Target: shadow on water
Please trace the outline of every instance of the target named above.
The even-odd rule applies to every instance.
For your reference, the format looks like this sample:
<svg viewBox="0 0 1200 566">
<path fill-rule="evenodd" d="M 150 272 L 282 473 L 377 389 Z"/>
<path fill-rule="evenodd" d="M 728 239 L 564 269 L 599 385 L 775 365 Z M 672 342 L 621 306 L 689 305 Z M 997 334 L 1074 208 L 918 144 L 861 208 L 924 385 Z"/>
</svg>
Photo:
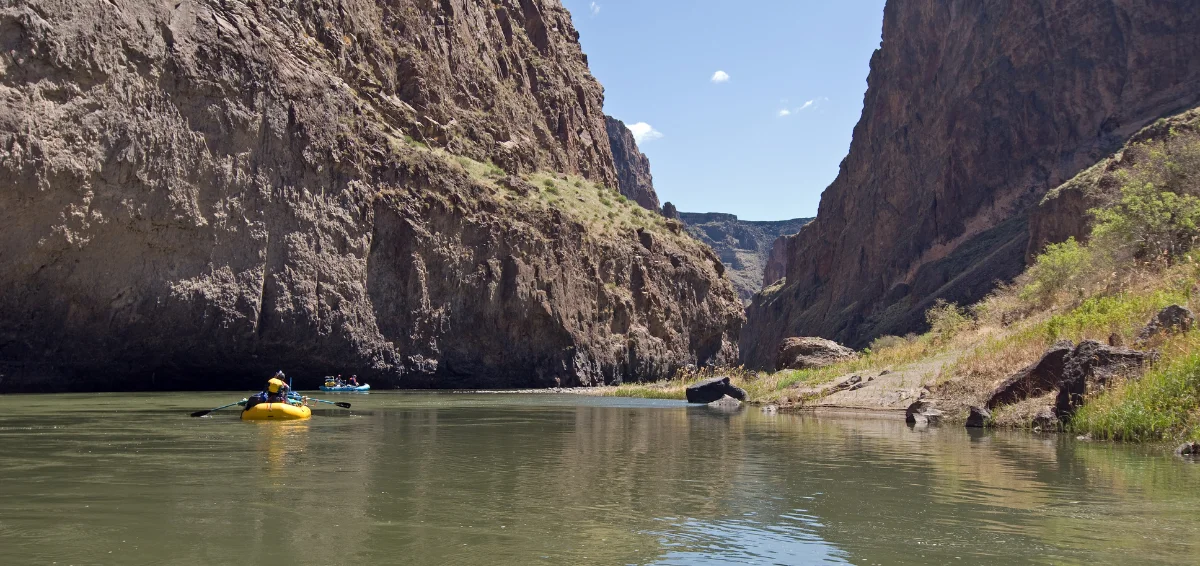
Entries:
<svg viewBox="0 0 1200 566">
<path fill-rule="evenodd" d="M 45 396 L 35 404 L 0 396 L 0 545 L 13 563 L 92 561 L 148 564 L 266 562 L 290 548 L 297 563 L 529 564 L 878 563 L 1191 563 L 1200 526 L 1200 467 L 1179 462 L 1157 449 L 1077 442 L 1065 437 L 945 428 L 910 428 L 899 420 L 764 414 L 752 408 L 729 411 L 673 403 L 561 396 L 433 394 L 375 394 L 354 399 L 355 407 L 292 423 L 242 423 L 232 414 L 190 420 L 185 410 L 218 405 L 228 394 L 104 398 L 104 410 L 89 409 L 72 396 Z"/>
</svg>

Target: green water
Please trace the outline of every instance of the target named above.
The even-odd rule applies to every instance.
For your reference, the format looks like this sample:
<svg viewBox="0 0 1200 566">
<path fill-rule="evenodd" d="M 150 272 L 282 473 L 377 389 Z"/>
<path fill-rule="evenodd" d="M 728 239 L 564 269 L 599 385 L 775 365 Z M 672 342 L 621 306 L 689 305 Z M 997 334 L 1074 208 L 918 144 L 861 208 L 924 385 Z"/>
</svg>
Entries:
<svg viewBox="0 0 1200 566">
<path fill-rule="evenodd" d="M 194 420 L 186 412 L 220 405 L 241 394 L 0 396 L 0 563 L 7 564 L 635 564 L 961 564 L 1200 564 L 1200 468 L 1167 455 L 1165 449 L 1078 442 L 1070 438 L 999 432 L 974 435 L 956 428 L 913 430 L 896 420 L 773 415 L 750 409 L 731 414 L 674 402 L 543 395 L 377 393 L 335 396 L 354 403 L 352 411 L 319 408 L 310 422 L 241 423 L 233 410 Z"/>
</svg>

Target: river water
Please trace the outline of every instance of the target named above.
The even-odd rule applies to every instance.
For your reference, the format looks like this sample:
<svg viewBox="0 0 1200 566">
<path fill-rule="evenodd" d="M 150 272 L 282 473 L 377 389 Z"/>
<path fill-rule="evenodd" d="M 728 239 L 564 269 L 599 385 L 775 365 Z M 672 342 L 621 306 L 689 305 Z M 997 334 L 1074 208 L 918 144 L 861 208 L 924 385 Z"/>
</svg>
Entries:
<svg viewBox="0 0 1200 566">
<path fill-rule="evenodd" d="M 309 422 L 240 422 L 236 408 L 193 419 L 186 413 L 234 401 L 243 394 L 0 395 L 0 563 L 7 564 L 592 564 L 1200 564 L 1200 467 L 1167 455 L 1167 449 L 1081 442 L 1062 436 L 993 431 L 975 435 L 955 427 L 915 429 L 891 419 L 765 414 L 753 407 L 732 413 L 674 402 L 561 395 L 380 393 L 336 396 L 354 404 L 352 410 L 318 409 Z"/>
</svg>

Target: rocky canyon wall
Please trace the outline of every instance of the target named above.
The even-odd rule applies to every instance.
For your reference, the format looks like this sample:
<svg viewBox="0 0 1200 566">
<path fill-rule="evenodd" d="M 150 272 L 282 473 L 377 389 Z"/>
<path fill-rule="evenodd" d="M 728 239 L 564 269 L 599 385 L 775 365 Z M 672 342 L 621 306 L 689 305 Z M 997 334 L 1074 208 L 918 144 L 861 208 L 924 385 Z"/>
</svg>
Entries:
<svg viewBox="0 0 1200 566">
<path fill-rule="evenodd" d="M 889 0 L 884 13 L 882 46 L 872 57 L 863 113 L 838 176 L 822 196 L 818 216 L 787 244 L 786 284 L 756 297 L 741 339 L 743 359 L 754 367 L 766 367 L 782 337 L 815 334 L 860 347 L 879 334 L 901 334 L 923 326 L 923 313 L 936 298 L 971 303 L 1022 270 L 1030 250 L 1028 211 L 1051 189 L 1119 147 L 1132 134 L 1157 118 L 1195 105 L 1200 98 L 1200 5 L 1189 0 L 1110 0 L 1090 2 L 1067 0 Z M 1063 214 L 1078 213 L 1063 205 Z"/>
<path fill-rule="evenodd" d="M 602 109 L 602 89 L 589 73 L 568 14 L 556 0 L 327 2 L 30 0 L 0 8 L 0 391 L 256 387 L 265 373 L 283 368 L 310 388 L 326 372 L 357 373 L 381 386 L 440 387 L 583 385 L 665 377 L 681 365 L 734 361 L 742 315 L 739 301 L 711 250 L 664 224 L 620 216 L 603 232 L 521 177 L 539 170 L 615 188 L 617 179 Z"/>
<path fill-rule="evenodd" d="M 644 208 L 654 211 L 659 211 L 659 200 L 654 190 L 649 160 L 639 149 L 632 133 L 622 121 L 606 116 L 606 126 L 618 179 L 618 189 L 621 194 L 634 201 Z"/>
</svg>

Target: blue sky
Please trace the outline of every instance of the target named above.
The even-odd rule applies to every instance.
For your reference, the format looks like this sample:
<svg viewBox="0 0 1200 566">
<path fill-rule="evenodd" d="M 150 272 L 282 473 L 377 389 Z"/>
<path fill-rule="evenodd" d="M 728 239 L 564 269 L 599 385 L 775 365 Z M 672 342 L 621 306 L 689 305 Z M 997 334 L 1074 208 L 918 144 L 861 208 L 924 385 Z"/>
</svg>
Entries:
<svg viewBox="0 0 1200 566">
<path fill-rule="evenodd" d="M 592 72 L 606 88 L 605 111 L 630 125 L 639 124 L 640 148 L 648 155 L 659 199 L 672 202 L 683 212 L 729 212 L 749 220 L 773 220 L 815 215 L 822 190 L 835 178 L 861 112 L 871 54 L 880 44 L 884 0 L 846 0 L 832 1 L 764 0 L 743 3 L 726 0 L 563 0 L 572 15 Z"/>
</svg>

